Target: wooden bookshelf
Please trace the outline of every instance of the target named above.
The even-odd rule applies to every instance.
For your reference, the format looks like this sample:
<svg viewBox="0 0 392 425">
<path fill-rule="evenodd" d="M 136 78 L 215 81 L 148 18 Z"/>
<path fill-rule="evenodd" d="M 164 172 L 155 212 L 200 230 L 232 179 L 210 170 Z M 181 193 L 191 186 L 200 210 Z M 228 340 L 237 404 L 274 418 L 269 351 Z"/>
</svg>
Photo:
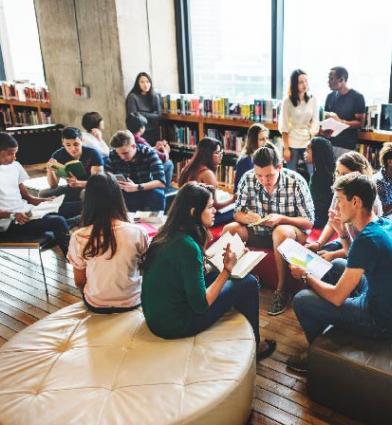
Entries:
<svg viewBox="0 0 392 425">
<path fill-rule="evenodd" d="M 34 124 L 34 122 L 20 122 L 17 115 L 23 111 L 33 111 L 37 113 L 37 120 L 36 124 L 46 124 L 51 122 L 43 118 L 43 116 L 49 113 L 50 115 L 51 107 L 50 102 L 32 101 L 22 101 L 14 99 L 8 99 L 0 98 L 0 111 L 8 108 L 9 112 L 10 120 L 3 124 L 4 127 L 25 126 Z"/>
<path fill-rule="evenodd" d="M 367 142 L 372 142 L 383 143 L 392 142 L 392 132 L 383 131 L 377 130 L 370 132 L 360 132 L 359 135 L 359 139 L 364 141 Z"/>
</svg>

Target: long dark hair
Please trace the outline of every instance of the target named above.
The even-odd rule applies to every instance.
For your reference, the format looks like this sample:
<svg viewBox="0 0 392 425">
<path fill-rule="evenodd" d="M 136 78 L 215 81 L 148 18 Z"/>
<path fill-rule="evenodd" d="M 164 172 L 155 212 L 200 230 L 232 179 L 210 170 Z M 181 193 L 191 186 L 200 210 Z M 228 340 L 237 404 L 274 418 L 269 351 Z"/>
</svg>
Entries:
<svg viewBox="0 0 392 425">
<path fill-rule="evenodd" d="M 178 192 L 169 210 L 166 222 L 152 241 L 147 251 L 144 266 L 146 268 L 157 253 L 159 249 L 165 245 L 176 232 L 180 231 L 192 237 L 204 252 L 205 245 L 208 237 L 208 229 L 202 224 L 201 215 L 205 209 L 213 193 L 213 188 L 210 186 L 193 182 L 188 182 Z"/>
<path fill-rule="evenodd" d="M 316 175 L 322 176 L 322 179 L 325 187 L 330 188 L 332 185 L 334 180 L 335 162 L 333 150 L 331 142 L 323 137 L 314 137 L 311 141 L 312 156 L 312 160 L 314 167 L 314 172 L 312 178 Z"/>
<path fill-rule="evenodd" d="M 303 75 L 308 75 L 304 71 L 300 69 L 295 69 L 291 74 L 290 79 L 289 92 L 288 90 L 289 97 L 293 105 L 296 107 L 300 101 L 299 97 L 298 86 L 298 81 L 300 76 Z M 310 96 L 306 93 L 305 92 L 304 99 L 307 103 L 310 98 Z"/>
<path fill-rule="evenodd" d="M 245 155 L 250 156 L 259 148 L 258 143 L 258 138 L 260 133 L 262 132 L 267 134 L 267 138 L 269 135 L 269 129 L 262 124 L 258 123 L 254 123 L 248 130 L 247 134 L 245 147 L 244 151 Z"/>
<path fill-rule="evenodd" d="M 215 172 L 217 167 L 214 163 L 213 159 L 213 155 L 219 146 L 221 149 L 221 142 L 217 139 L 206 137 L 199 141 L 194 154 L 190 161 L 183 169 L 180 176 L 179 181 L 179 185 L 180 187 L 190 180 L 196 180 L 198 172 L 201 166 L 205 166 L 212 171 Z"/>
<path fill-rule="evenodd" d="M 108 174 L 97 174 L 91 176 L 87 182 L 84 198 L 82 217 L 82 226 L 88 226 L 92 225 L 92 230 L 82 255 L 85 258 L 91 258 L 104 253 L 110 249 L 110 259 L 115 255 L 117 248 L 116 238 L 113 229 L 112 220 L 116 219 L 124 222 L 128 221 L 124 199 L 120 188 L 115 178 Z"/>
<path fill-rule="evenodd" d="M 142 77 L 146 77 L 149 81 L 151 85 L 149 92 L 146 95 L 152 98 L 154 94 L 154 92 L 152 80 L 149 74 L 145 72 L 140 72 L 136 77 L 134 85 L 130 93 L 132 93 L 140 95 L 141 93 L 140 87 L 139 84 L 139 79 Z"/>
<path fill-rule="evenodd" d="M 371 165 L 365 156 L 358 152 L 354 151 L 350 151 L 345 153 L 338 157 L 337 162 L 338 162 L 347 168 L 352 172 L 357 171 L 364 175 L 367 175 L 370 179 L 373 174 L 373 170 Z"/>
</svg>

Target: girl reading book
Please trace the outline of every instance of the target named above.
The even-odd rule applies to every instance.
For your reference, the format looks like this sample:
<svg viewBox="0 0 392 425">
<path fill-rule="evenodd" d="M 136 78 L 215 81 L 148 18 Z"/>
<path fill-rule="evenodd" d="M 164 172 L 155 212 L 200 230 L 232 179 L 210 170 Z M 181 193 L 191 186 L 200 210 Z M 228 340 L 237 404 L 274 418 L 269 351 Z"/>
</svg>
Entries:
<svg viewBox="0 0 392 425">
<path fill-rule="evenodd" d="M 72 234 L 67 258 L 73 267 L 75 283 L 82 292 L 84 301 L 88 309 L 97 313 L 110 313 L 128 311 L 133 309 L 140 305 L 141 282 L 142 278 L 139 263 L 147 248 L 148 236 L 142 227 L 129 223 L 125 205 L 121 190 L 115 178 L 110 175 L 99 174 L 91 176 L 86 185 L 82 215 L 82 227 Z"/>
<path fill-rule="evenodd" d="M 205 262 L 205 247 L 208 237 L 208 229 L 214 222 L 215 210 L 211 188 L 205 185 L 192 182 L 185 184 L 179 191 L 170 210 L 166 222 L 152 242 L 146 254 L 142 290 L 142 303 L 146 321 L 152 332 L 163 338 L 172 339 L 193 336 L 213 325 L 226 312 L 233 306 L 246 317 L 252 326 L 258 350 L 258 358 L 264 358 L 272 353 L 276 345 L 275 341 L 265 341 L 260 344 L 259 325 L 259 290 L 256 278 L 249 274 L 242 279 L 230 279 L 231 272 L 237 260 L 229 245 L 226 247 L 223 260 L 224 268 L 220 273 L 206 273 Z"/>
</svg>

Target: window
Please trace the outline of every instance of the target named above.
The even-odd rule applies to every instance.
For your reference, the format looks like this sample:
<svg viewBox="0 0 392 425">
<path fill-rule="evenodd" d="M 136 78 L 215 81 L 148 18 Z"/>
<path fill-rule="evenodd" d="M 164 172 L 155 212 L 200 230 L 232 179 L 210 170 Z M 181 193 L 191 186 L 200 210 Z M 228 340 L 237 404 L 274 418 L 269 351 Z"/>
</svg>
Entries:
<svg viewBox="0 0 392 425">
<path fill-rule="evenodd" d="M 33 0 L 0 0 L 0 40 L 2 51 L 6 76 L 7 80 L 27 80 L 39 84 L 45 84 L 40 45 Z"/>
<path fill-rule="evenodd" d="M 271 0 L 217 0 L 190 0 L 190 9 L 191 49 L 193 69 L 193 92 L 202 95 L 213 95 L 234 98 L 244 98 L 251 96 L 269 98 L 271 91 Z"/>
<path fill-rule="evenodd" d="M 311 89 L 322 106 L 329 91 L 327 82 L 329 69 L 334 66 L 344 66 L 349 72 L 348 86 L 357 90 L 363 94 L 368 105 L 388 102 L 391 65 L 392 41 L 392 34 L 390 26 L 390 0 L 377 0 L 377 2 L 330 0 L 326 2 L 307 0 L 298 0 L 294 1 L 285 1 L 284 46 L 284 83 L 286 87 L 291 71 L 299 67 L 308 73 Z"/>
</svg>

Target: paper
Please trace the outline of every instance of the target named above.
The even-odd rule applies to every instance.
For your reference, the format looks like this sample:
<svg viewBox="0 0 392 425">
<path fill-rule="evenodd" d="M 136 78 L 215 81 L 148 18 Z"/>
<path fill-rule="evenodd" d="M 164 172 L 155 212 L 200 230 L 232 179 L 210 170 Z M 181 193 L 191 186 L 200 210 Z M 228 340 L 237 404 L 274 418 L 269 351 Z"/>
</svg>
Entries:
<svg viewBox="0 0 392 425">
<path fill-rule="evenodd" d="M 341 133 L 343 131 L 349 127 L 349 125 L 343 123 L 334 119 L 335 118 L 329 118 L 320 122 L 321 128 L 324 130 L 333 130 L 331 137 L 335 137 Z"/>
<path fill-rule="evenodd" d="M 161 225 L 165 223 L 166 221 L 167 216 L 164 215 L 164 211 L 138 211 L 134 212 L 130 212 L 128 213 L 128 217 L 132 222 L 137 223 L 145 223 L 156 224 Z"/>
<path fill-rule="evenodd" d="M 320 279 L 332 268 L 332 264 L 322 258 L 312 251 L 306 248 L 297 242 L 292 239 L 286 239 L 283 243 L 278 246 L 278 250 L 282 255 L 286 261 L 293 265 L 296 265 L 304 268 L 305 270 L 318 279 Z"/>
<path fill-rule="evenodd" d="M 65 195 L 62 195 L 57 197 L 52 200 L 45 201 L 41 203 L 36 206 L 32 206 L 32 208 L 27 212 L 31 214 L 30 219 L 33 220 L 40 219 L 44 217 L 46 215 L 50 213 L 58 213 L 60 207 L 63 202 Z"/>
</svg>

